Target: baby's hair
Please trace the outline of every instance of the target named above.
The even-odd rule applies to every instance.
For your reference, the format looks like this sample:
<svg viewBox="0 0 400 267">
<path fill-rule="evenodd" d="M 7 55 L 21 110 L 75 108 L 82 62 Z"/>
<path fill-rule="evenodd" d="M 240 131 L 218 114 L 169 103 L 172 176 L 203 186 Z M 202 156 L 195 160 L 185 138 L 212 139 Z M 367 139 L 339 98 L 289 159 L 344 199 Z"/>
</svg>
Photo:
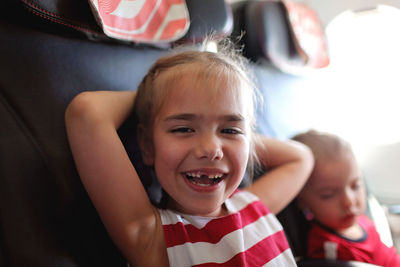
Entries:
<svg viewBox="0 0 400 267">
<path fill-rule="evenodd" d="M 257 101 L 261 99 L 256 94 L 256 89 L 252 79 L 252 75 L 249 73 L 248 62 L 233 45 L 230 41 L 226 40 L 217 43 L 218 52 L 203 51 L 210 40 L 206 40 L 202 46 L 187 47 L 179 47 L 171 50 L 169 54 L 158 59 L 152 66 L 138 87 L 137 95 L 135 100 L 134 109 L 135 115 L 138 121 L 148 133 L 147 136 L 150 136 L 155 118 L 162 106 L 165 97 L 168 93 L 168 89 L 177 84 L 181 80 L 182 76 L 181 72 L 191 67 L 194 71 L 190 72 L 194 81 L 200 79 L 207 82 L 212 77 L 214 82 L 227 82 L 233 94 L 239 93 L 238 97 L 247 97 L 249 102 L 247 105 L 248 110 L 246 115 L 249 122 L 250 129 L 250 155 L 247 169 L 250 176 L 254 173 L 254 167 L 258 160 L 254 147 L 257 141 L 254 133 L 255 123 L 255 109 Z M 218 84 L 216 84 L 215 88 L 218 88 Z"/>
<path fill-rule="evenodd" d="M 311 150 L 317 163 L 320 162 L 325 162 L 326 160 L 330 160 L 335 159 L 343 155 L 344 152 L 352 152 L 351 147 L 349 143 L 343 139 L 338 136 L 331 133 L 321 132 L 314 130 L 309 130 L 309 131 L 295 135 L 292 139 L 302 143 L 308 146 Z"/>
</svg>

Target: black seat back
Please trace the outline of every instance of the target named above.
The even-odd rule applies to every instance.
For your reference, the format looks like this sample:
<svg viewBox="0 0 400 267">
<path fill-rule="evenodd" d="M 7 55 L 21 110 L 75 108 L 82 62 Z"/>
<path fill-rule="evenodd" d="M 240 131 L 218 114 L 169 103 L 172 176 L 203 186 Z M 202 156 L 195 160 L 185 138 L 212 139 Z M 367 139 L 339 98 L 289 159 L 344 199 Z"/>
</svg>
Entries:
<svg viewBox="0 0 400 267">
<path fill-rule="evenodd" d="M 38 267 L 55 267 L 126 266 L 126 262 L 109 237 L 79 179 L 66 138 L 64 122 L 64 112 L 71 99 L 80 92 L 88 90 L 135 90 L 150 66 L 158 57 L 166 53 L 166 49 L 111 40 L 102 34 L 91 13 L 88 1 L 72 0 L 5 0 L 0 11 L 0 234 L 0 267 L 17 267 L 23 266 Z M 201 27 L 202 32 L 191 29 L 187 39 L 198 39 L 206 32 L 214 30 Z M 218 15 L 218 9 L 213 13 L 208 12 L 208 27 L 213 24 L 211 19 L 229 18 L 228 14 Z M 122 131 L 123 139 L 128 145 L 136 141 L 133 132 Z M 130 146 L 129 153 L 138 155 L 137 151 Z M 193 7 L 189 12 L 201 16 Z M 227 24 L 220 21 L 218 25 Z M 219 12 L 229 12 L 225 9 Z"/>
</svg>

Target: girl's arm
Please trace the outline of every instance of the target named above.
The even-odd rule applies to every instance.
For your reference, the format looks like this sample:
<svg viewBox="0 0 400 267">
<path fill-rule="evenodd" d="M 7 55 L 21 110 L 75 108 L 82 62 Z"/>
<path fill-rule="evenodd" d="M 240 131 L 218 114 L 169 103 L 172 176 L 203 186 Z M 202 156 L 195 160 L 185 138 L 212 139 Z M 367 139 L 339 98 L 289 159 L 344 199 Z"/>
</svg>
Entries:
<svg viewBox="0 0 400 267">
<path fill-rule="evenodd" d="M 311 152 L 305 145 L 291 140 L 283 141 L 260 136 L 260 141 L 256 146 L 256 151 L 261 164 L 268 168 L 268 172 L 255 181 L 247 189 L 259 197 L 261 201 L 265 203 L 272 213 L 277 214 L 297 195 L 307 180 L 312 170 L 314 164 L 314 160 Z"/>
<path fill-rule="evenodd" d="M 163 236 L 158 213 L 151 203 L 117 133 L 118 128 L 132 110 L 135 97 L 135 93 L 130 91 L 119 92 L 103 91 L 85 92 L 75 97 L 69 105 L 65 114 L 67 134 L 74 159 L 81 179 L 107 230 L 114 241 L 131 263 L 140 264 L 143 254 L 150 259 L 156 249 L 159 255 L 165 255 Z"/>
</svg>

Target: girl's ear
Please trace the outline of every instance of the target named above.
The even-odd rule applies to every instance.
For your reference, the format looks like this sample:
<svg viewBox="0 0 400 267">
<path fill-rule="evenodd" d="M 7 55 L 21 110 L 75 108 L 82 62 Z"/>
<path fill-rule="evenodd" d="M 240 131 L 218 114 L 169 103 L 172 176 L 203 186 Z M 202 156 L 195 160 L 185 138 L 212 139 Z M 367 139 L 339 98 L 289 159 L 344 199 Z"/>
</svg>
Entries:
<svg viewBox="0 0 400 267">
<path fill-rule="evenodd" d="M 142 157 L 144 164 L 150 166 L 154 165 L 154 157 L 153 144 L 152 142 L 149 134 L 146 134 L 147 132 L 142 124 L 139 124 L 137 128 L 137 132 L 138 140 Z"/>
</svg>

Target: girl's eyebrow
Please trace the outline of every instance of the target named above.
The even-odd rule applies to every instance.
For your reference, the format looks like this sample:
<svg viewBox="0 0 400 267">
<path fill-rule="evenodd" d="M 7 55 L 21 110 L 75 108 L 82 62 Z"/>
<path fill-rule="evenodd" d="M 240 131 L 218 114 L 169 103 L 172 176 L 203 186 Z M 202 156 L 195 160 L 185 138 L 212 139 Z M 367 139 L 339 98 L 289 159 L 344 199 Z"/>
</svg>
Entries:
<svg viewBox="0 0 400 267">
<path fill-rule="evenodd" d="M 232 115 L 228 115 L 224 116 L 224 119 L 227 121 L 235 121 L 233 122 L 237 121 L 238 122 L 245 121 L 245 118 L 240 114 L 230 114 Z"/>
<path fill-rule="evenodd" d="M 169 116 L 164 119 L 164 121 L 181 120 L 193 120 L 197 117 L 198 117 L 197 115 L 188 113 L 184 113 L 182 114 L 176 114 Z M 245 118 L 240 114 L 228 114 L 230 115 L 225 115 L 221 116 L 221 120 L 237 122 L 245 121 Z"/>
<path fill-rule="evenodd" d="M 175 114 L 167 117 L 163 120 L 165 121 L 168 122 L 166 121 L 181 120 L 193 120 L 196 116 L 196 115 L 188 113 L 185 113 L 181 114 Z"/>
</svg>

